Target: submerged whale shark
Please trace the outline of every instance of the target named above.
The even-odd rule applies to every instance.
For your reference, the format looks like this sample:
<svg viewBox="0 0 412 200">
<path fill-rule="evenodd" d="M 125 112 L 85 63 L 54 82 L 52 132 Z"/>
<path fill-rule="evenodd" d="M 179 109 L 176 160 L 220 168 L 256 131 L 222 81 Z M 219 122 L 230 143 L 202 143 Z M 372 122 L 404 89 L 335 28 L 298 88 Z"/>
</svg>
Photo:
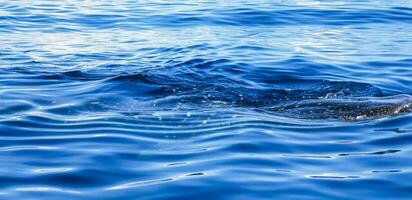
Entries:
<svg viewBox="0 0 412 200">
<path fill-rule="evenodd" d="M 402 94 L 389 96 L 385 96 L 381 89 L 370 84 L 357 82 L 347 81 L 317 80 L 286 80 L 275 81 L 268 87 L 261 88 L 257 87 L 245 87 L 245 84 L 240 84 L 223 80 L 182 79 L 182 80 L 156 76 L 139 74 L 135 75 L 117 77 L 113 80 L 137 84 L 138 88 L 158 103 L 156 104 L 172 105 L 176 103 L 183 104 L 190 104 L 195 106 L 214 106 L 217 104 L 226 106 L 247 108 L 268 113 L 279 116 L 302 119 L 321 120 L 363 120 L 380 118 L 397 114 L 402 113 L 412 112 L 412 95 Z"/>
<path fill-rule="evenodd" d="M 265 83 L 263 87 L 230 80 L 225 77 L 196 76 L 192 73 L 179 76 L 174 73 L 167 74 L 151 72 L 144 73 L 121 75 L 105 79 L 111 85 L 115 83 L 120 84 L 113 88 L 121 88 L 129 95 L 135 96 L 135 100 L 145 102 L 156 102 L 153 109 L 168 108 L 177 104 L 191 105 L 195 108 L 219 106 L 241 107 L 291 118 L 321 120 L 361 120 L 374 119 L 404 113 L 412 112 L 412 96 L 405 94 L 387 96 L 379 88 L 367 83 L 347 81 L 319 80 L 300 80 L 285 78 L 277 80 L 270 80 L 270 83 Z M 71 76 L 80 76 L 77 74 L 67 74 Z"/>
</svg>

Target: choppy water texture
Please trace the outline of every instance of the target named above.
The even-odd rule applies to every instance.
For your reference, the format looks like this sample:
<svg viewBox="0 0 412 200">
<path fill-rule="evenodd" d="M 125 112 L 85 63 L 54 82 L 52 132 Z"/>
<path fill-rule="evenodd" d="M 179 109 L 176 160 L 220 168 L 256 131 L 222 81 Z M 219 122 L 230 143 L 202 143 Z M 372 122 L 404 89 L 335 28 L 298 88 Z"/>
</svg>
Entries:
<svg viewBox="0 0 412 200">
<path fill-rule="evenodd" d="M 403 0 L 385 1 L 314 1 L 310 0 L 258 1 L 93 1 L 85 0 L 63 1 L 0 1 L 0 199 L 412 199 L 412 127 L 411 123 L 412 65 L 412 2 Z"/>
</svg>

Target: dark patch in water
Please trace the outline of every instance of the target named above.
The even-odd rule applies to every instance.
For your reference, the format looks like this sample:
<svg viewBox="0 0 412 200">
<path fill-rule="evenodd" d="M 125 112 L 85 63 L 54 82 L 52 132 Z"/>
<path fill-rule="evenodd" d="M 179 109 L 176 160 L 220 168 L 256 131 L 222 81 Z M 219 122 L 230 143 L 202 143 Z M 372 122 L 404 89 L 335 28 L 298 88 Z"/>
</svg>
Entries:
<svg viewBox="0 0 412 200">
<path fill-rule="evenodd" d="M 195 74 L 190 74 L 190 76 L 179 77 L 174 74 L 171 76 L 151 72 L 151 74 L 138 74 L 119 76 L 109 80 L 116 82 L 128 82 L 130 90 L 136 90 L 146 88 L 154 87 L 162 90 L 152 94 L 157 94 L 159 102 L 167 103 L 194 104 L 209 106 L 217 102 L 226 105 L 238 107 L 245 107 L 271 113 L 282 116 L 294 118 L 307 119 L 327 119 L 350 120 L 361 120 L 378 118 L 405 112 L 410 112 L 412 97 L 404 94 L 389 96 L 384 96 L 380 89 L 369 84 L 354 82 L 319 80 L 288 80 L 273 82 L 271 88 L 266 88 L 262 89 L 250 87 L 245 87 L 235 81 L 222 77 L 217 76 L 214 81 L 208 81 L 214 78 L 206 77 Z M 161 106 L 161 103 L 155 105 Z"/>
</svg>

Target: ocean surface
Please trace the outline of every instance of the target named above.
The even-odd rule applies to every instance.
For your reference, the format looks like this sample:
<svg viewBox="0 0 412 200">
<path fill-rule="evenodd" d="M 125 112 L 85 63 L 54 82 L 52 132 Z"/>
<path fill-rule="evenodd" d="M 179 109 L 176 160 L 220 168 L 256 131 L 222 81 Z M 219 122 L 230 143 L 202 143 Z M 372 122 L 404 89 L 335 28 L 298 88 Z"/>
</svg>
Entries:
<svg viewBox="0 0 412 200">
<path fill-rule="evenodd" d="M 0 1 L 0 199 L 100 199 L 309 199 L 412 199 L 412 123 L 411 104 L 412 84 L 412 2 L 407 0 L 363 0 L 331 1 L 327 0 L 231 1 L 201 1 L 81 0 L 65 1 L 43 0 Z"/>
</svg>

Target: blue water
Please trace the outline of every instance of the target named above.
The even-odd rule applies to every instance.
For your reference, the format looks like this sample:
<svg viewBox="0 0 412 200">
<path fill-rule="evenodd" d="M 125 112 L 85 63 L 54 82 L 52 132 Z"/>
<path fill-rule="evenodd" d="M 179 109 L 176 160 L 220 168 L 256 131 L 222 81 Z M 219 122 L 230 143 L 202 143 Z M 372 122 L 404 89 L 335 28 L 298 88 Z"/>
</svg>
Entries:
<svg viewBox="0 0 412 200">
<path fill-rule="evenodd" d="M 149 1 L 75 0 L 71 1 L 33 0 L 12 1 L 0 0 L 0 199 L 289 199 L 412 199 L 412 114 L 394 112 L 382 115 L 342 117 L 342 107 L 326 113 L 323 104 L 331 102 L 341 105 L 361 102 L 362 108 L 389 103 L 386 97 L 412 94 L 412 1 L 357 0 L 337 1 L 315 0 L 251 1 Z M 315 107 L 296 108 L 296 102 L 303 105 L 309 101 L 318 102 Z"/>
</svg>

